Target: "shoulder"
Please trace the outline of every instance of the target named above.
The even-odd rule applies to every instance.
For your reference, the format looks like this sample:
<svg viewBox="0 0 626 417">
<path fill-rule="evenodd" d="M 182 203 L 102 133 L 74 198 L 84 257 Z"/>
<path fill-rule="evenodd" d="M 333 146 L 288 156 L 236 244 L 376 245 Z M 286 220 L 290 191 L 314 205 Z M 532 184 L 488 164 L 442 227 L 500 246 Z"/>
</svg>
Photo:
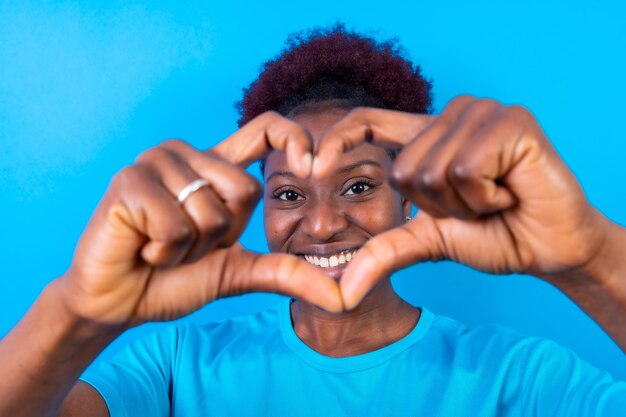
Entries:
<svg viewBox="0 0 626 417">
<path fill-rule="evenodd" d="M 209 346 L 213 349 L 219 349 L 237 344 L 251 345 L 264 342 L 265 340 L 275 338 L 280 331 L 278 305 L 256 313 L 228 318 L 220 321 L 201 323 L 186 321 L 168 329 L 171 336 L 176 337 L 177 350 L 186 350 L 190 348 L 205 347 Z"/>
<path fill-rule="evenodd" d="M 453 319 L 445 316 L 430 313 L 432 317 L 432 323 L 428 336 L 430 343 L 454 347 L 455 353 L 467 353 L 476 356 L 488 355 L 492 358 L 503 356 L 525 356 L 529 355 L 538 356 L 562 355 L 569 356 L 575 355 L 570 351 L 560 346 L 551 340 L 539 337 L 526 335 L 516 330 L 502 326 L 491 324 L 487 324 L 476 326 L 468 326 Z"/>
<path fill-rule="evenodd" d="M 548 339 L 534 336 L 529 336 L 515 330 L 495 325 L 485 325 L 470 327 L 448 317 L 433 315 L 432 325 L 425 341 L 435 349 L 445 352 L 445 361 L 450 375 L 460 374 L 477 376 L 501 387 L 503 398 L 512 398 L 523 397 L 526 405 L 532 405 L 544 410 L 586 410 L 591 414 L 603 404 L 614 404 L 620 397 L 622 405 L 626 399 L 626 383 L 615 381 L 608 372 L 599 370 L 579 357 L 572 351 Z"/>
<path fill-rule="evenodd" d="M 512 329 L 492 324 L 470 327 L 450 318 L 432 313 L 432 323 L 424 341 L 433 350 L 443 354 L 442 360 L 453 366 L 460 366 L 464 369 L 477 369 L 489 370 L 495 374 L 506 374 L 521 382 L 525 381 L 534 385 L 545 379 L 554 380 L 560 378 L 570 381 L 585 377 L 610 378 L 606 372 L 601 372 L 580 358 L 572 351 L 548 339 L 527 335 Z"/>
<path fill-rule="evenodd" d="M 521 415 L 590 415 L 615 416 L 622 415 L 626 402 L 626 383 L 615 381 L 608 372 L 599 370 L 583 360 L 570 350 L 548 339 L 526 335 L 511 329 L 495 325 L 467 326 L 451 318 L 431 313 L 426 310 L 424 316 L 430 325 L 416 352 L 421 353 L 417 358 L 425 362 L 434 369 L 433 375 L 443 376 L 439 386 L 441 390 L 468 393 L 478 398 L 497 398 L 496 403 L 518 410 Z"/>
</svg>

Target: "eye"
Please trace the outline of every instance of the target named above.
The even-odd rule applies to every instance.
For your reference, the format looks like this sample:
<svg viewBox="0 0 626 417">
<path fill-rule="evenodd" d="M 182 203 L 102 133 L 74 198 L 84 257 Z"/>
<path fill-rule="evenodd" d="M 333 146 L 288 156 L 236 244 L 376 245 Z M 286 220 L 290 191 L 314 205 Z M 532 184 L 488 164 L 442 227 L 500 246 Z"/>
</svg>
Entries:
<svg viewBox="0 0 626 417">
<path fill-rule="evenodd" d="M 274 197 L 280 200 L 287 201 L 294 201 L 303 200 L 303 197 L 297 192 L 293 190 L 285 190 L 283 191 L 279 191 L 274 194 Z"/>
<path fill-rule="evenodd" d="M 345 195 L 355 195 L 360 194 L 372 188 L 372 185 L 362 181 L 360 181 L 351 185 L 348 189 L 344 194 Z"/>
</svg>

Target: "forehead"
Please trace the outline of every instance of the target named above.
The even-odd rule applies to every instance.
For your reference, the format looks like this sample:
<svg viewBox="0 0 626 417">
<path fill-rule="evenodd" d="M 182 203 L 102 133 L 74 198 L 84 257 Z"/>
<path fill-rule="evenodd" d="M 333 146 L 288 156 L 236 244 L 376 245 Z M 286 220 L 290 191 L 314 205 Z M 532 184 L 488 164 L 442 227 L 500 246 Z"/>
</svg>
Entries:
<svg viewBox="0 0 626 417">
<path fill-rule="evenodd" d="M 310 111 L 293 116 L 291 119 L 308 130 L 312 137 L 315 149 L 318 145 L 322 137 L 332 126 L 343 118 L 348 112 L 348 110 L 337 108 L 327 108 L 329 109 L 314 111 Z"/>
<path fill-rule="evenodd" d="M 323 110 L 301 113 L 291 118 L 296 122 L 308 130 L 313 141 L 313 149 L 315 153 L 324 134 L 336 123 L 348 113 L 348 110 L 340 108 L 332 108 Z M 374 160 L 380 162 L 383 167 L 390 163 L 390 158 L 387 152 L 384 148 L 367 143 L 363 143 L 343 155 L 340 160 L 338 168 L 344 165 L 350 164 L 358 160 L 365 159 Z M 265 177 L 274 171 L 281 170 L 279 171 L 287 170 L 286 154 L 281 151 L 273 151 L 267 158 L 265 164 Z"/>
</svg>

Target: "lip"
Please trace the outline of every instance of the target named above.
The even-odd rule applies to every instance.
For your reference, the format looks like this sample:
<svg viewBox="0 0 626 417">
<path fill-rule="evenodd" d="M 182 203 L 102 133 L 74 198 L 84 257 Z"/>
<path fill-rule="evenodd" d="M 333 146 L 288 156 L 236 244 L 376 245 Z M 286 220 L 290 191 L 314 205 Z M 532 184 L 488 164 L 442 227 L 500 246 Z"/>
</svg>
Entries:
<svg viewBox="0 0 626 417">
<path fill-rule="evenodd" d="M 310 265 L 320 270 L 327 275 L 336 281 L 339 281 L 345 269 L 349 263 L 340 264 L 336 266 L 332 267 L 324 267 L 317 265 L 312 264 L 305 260 L 303 256 L 302 259 Z"/>
<path fill-rule="evenodd" d="M 334 280 L 338 282 L 341 278 L 345 269 L 346 268 L 348 264 L 342 264 L 335 267 L 331 267 L 325 268 L 318 266 L 313 265 L 314 267 L 319 269 L 327 275 Z"/>
</svg>

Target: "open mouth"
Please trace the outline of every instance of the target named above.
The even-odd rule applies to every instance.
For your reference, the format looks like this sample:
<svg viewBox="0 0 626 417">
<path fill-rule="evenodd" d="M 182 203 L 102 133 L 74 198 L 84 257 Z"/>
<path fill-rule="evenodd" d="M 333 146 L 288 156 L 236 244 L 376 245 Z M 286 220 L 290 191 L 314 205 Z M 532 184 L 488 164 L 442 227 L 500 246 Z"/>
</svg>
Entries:
<svg viewBox="0 0 626 417">
<path fill-rule="evenodd" d="M 356 249 L 349 250 L 343 251 L 327 256 L 307 255 L 303 255 L 305 260 L 311 264 L 318 266 L 322 268 L 332 268 L 345 265 L 350 262 L 355 255 L 357 251 Z"/>
</svg>

